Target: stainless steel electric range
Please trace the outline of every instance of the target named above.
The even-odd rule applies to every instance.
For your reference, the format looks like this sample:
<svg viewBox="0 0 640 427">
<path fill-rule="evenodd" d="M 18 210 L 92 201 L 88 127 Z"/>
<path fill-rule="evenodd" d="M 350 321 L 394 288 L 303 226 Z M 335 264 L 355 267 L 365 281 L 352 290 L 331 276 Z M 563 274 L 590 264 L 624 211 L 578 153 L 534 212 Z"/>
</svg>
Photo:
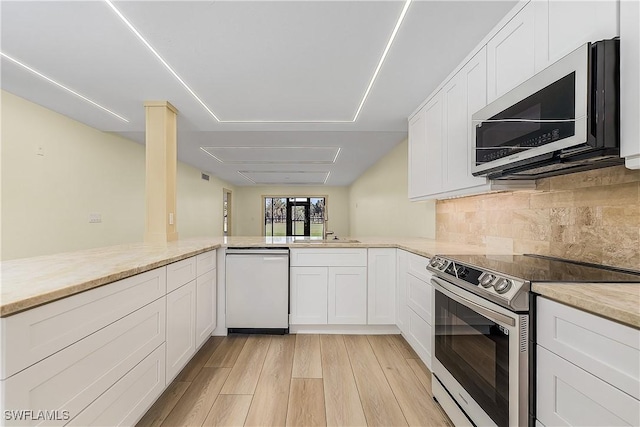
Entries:
<svg viewBox="0 0 640 427">
<path fill-rule="evenodd" d="M 435 288 L 434 309 L 433 395 L 457 426 L 466 425 L 489 426 L 527 426 L 535 419 L 535 391 L 531 389 L 535 385 L 534 360 L 535 351 L 529 351 L 533 329 L 531 287 L 535 283 L 638 283 L 640 279 L 638 273 L 610 267 L 534 255 L 507 256 L 503 255 L 461 255 L 457 256 L 434 256 L 427 268 L 433 273 L 432 284 Z"/>
</svg>

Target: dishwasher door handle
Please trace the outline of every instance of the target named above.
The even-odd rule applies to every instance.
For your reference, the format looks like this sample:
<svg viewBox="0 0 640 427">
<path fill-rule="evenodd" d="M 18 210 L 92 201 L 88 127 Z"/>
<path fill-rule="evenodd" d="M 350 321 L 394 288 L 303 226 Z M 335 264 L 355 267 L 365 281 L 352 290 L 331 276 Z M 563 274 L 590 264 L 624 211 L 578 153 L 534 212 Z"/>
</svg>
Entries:
<svg viewBox="0 0 640 427">
<path fill-rule="evenodd" d="M 264 262 L 265 261 L 273 262 L 276 261 L 287 261 L 289 257 L 285 256 L 266 256 L 262 258 Z"/>
</svg>

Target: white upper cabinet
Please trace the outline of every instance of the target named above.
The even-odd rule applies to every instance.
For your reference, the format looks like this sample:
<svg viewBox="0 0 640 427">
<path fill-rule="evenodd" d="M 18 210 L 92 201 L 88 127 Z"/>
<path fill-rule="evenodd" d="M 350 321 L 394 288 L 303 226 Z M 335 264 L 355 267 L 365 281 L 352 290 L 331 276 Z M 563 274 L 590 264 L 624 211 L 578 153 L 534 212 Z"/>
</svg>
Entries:
<svg viewBox="0 0 640 427">
<path fill-rule="evenodd" d="M 427 162 L 427 146 L 426 142 L 425 109 L 423 109 L 409 121 L 408 154 L 409 163 L 408 164 L 408 195 L 410 199 L 415 199 L 427 194 L 427 183 L 428 179 Z"/>
<path fill-rule="evenodd" d="M 447 123 L 446 130 L 447 134 L 446 191 L 452 191 L 487 184 L 487 179 L 483 177 L 473 177 L 471 169 L 475 156 L 473 149 L 475 133 L 475 127 L 472 121 L 472 114 L 487 105 L 487 65 L 486 48 L 483 48 L 468 62 L 454 78 L 456 89 L 447 99 Z"/>
<path fill-rule="evenodd" d="M 535 58 L 536 46 L 535 27 L 536 15 L 534 5 L 530 2 L 500 30 L 494 36 L 487 44 L 488 102 L 490 102 L 507 92 L 533 75 L 536 70 Z"/>
<path fill-rule="evenodd" d="M 433 194 L 442 191 L 443 179 L 442 146 L 443 148 L 443 99 L 441 90 L 425 107 L 425 125 L 426 129 L 425 134 L 426 153 L 427 157 L 426 161 L 427 177 L 427 181 L 425 187 L 427 194 Z"/>
<path fill-rule="evenodd" d="M 419 200 L 431 195 L 442 191 L 443 179 L 442 149 L 443 143 L 443 111 L 442 92 L 438 92 L 409 122 L 409 155 L 408 180 L 409 198 L 413 200 Z"/>
<path fill-rule="evenodd" d="M 625 0 L 620 3 L 621 64 L 620 71 L 621 85 L 624 89 L 621 93 L 621 156 L 626 158 L 626 167 L 632 169 L 640 169 L 640 48 L 640 2 L 636 1 Z"/>
<path fill-rule="evenodd" d="M 612 38 L 620 35 L 618 19 L 618 12 L 619 2 L 610 0 L 584 1 L 549 0 L 551 1 L 533 1 L 536 12 L 536 41 L 540 41 L 536 45 L 536 72 L 553 63 L 585 43 Z"/>
</svg>

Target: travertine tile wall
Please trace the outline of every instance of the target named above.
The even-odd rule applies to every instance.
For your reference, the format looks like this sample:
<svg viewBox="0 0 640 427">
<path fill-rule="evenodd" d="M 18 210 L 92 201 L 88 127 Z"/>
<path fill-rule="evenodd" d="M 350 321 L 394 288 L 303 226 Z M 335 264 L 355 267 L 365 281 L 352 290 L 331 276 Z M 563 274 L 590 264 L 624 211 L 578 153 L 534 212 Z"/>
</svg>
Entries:
<svg viewBox="0 0 640 427">
<path fill-rule="evenodd" d="M 505 192 L 440 201 L 436 205 L 436 235 L 438 239 L 482 245 L 496 252 L 535 253 L 630 268 L 640 270 L 640 171 L 626 169 L 624 165 L 538 180 L 535 190 L 524 192 Z"/>
</svg>

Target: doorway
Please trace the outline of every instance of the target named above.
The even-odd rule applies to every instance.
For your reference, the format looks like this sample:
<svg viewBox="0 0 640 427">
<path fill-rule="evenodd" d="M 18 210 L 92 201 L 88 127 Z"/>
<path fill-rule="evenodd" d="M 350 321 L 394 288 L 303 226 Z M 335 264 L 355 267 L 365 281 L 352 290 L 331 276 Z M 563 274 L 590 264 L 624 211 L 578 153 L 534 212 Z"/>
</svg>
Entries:
<svg viewBox="0 0 640 427">
<path fill-rule="evenodd" d="M 275 197 L 263 196 L 264 220 L 263 234 L 270 237 L 279 236 L 294 236 L 299 237 L 322 238 L 324 230 L 326 217 L 326 206 L 325 208 L 326 197 L 308 196 L 281 196 Z"/>
<path fill-rule="evenodd" d="M 227 189 L 223 189 L 223 236 L 226 237 L 231 236 L 231 232 L 232 228 L 231 226 L 232 220 L 232 191 Z"/>
</svg>

